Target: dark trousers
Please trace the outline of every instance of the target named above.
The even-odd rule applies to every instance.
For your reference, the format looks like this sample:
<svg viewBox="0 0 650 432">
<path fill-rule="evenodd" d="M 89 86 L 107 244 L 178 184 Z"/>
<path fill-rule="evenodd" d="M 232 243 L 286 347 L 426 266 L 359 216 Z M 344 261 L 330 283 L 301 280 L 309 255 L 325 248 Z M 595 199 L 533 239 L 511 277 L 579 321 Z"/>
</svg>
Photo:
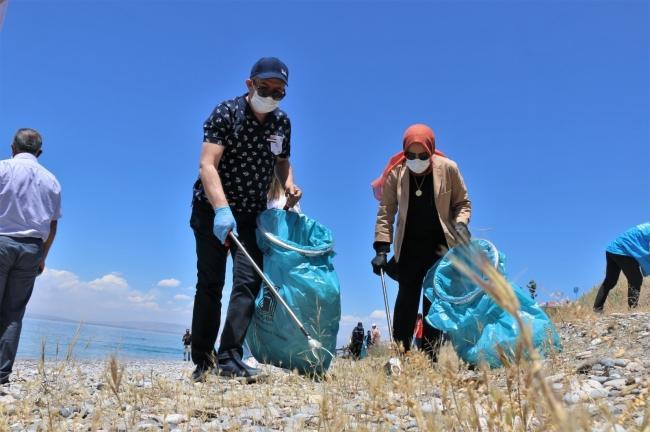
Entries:
<svg viewBox="0 0 650 432">
<path fill-rule="evenodd" d="M 192 323 L 192 360 L 196 365 L 214 366 L 215 354 L 214 347 L 220 327 L 222 295 L 225 279 L 227 257 L 229 252 L 233 258 L 233 281 L 231 294 L 218 352 L 216 356 L 220 359 L 231 357 L 241 358 L 243 354 L 243 342 L 254 311 L 254 301 L 260 289 L 261 280 L 244 254 L 234 244 L 227 248 L 213 234 L 214 211 L 207 202 L 194 202 L 190 224 L 194 232 L 196 243 L 197 267 L 197 280 Z M 240 241 L 259 266 L 262 267 L 262 254 L 257 245 L 256 238 L 256 214 L 234 214 Z"/>
<path fill-rule="evenodd" d="M 396 342 L 401 343 L 405 351 L 410 350 L 422 292 L 422 284 L 428 271 L 439 257 L 437 245 L 433 244 L 428 248 L 419 247 L 414 249 L 406 241 L 399 260 L 399 287 L 394 311 L 393 324 L 393 336 Z M 443 333 L 429 325 L 426 320 L 423 320 L 423 335 L 422 348 L 435 362 L 443 337 Z M 427 315 L 431 306 L 431 302 L 423 296 L 423 316 Z"/>
<path fill-rule="evenodd" d="M 611 289 L 613 289 L 617 282 L 621 271 L 623 272 L 628 281 L 628 305 L 631 309 L 637 306 L 641 287 L 643 279 L 638 261 L 633 257 L 615 254 L 606 251 L 606 276 L 597 294 L 594 304 L 594 310 L 598 311 L 602 311 L 607 297 Z"/>
<path fill-rule="evenodd" d="M 359 359 L 362 349 L 363 343 L 361 342 L 352 342 L 350 346 L 350 351 L 354 359 Z"/>
<path fill-rule="evenodd" d="M 27 304 L 32 294 L 34 285 L 38 272 L 39 263 L 42 257 L 42 240 L 33 238 L 14 238 L 0 235 L 0 383 L 7 382 L 12 371 L 19 343 L 23 319 Z"/>
</svg>

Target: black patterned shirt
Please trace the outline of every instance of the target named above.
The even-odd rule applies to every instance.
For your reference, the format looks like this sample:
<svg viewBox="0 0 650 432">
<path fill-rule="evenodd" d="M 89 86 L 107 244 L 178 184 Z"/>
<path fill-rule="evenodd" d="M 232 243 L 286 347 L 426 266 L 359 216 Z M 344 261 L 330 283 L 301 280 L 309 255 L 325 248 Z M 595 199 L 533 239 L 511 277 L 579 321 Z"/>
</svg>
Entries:
<svg viewBox="0 0 650 432">
<path fill-rule="evenodd" d="M 221 103 L 213 111 L 204 124 L 204 141 L 225 146 L 218 168 L 219 174 L 227 200 L 234 213 L 257 213 L 266 209 L 268 192 L 273 176 L 277 157 L 286 158 L 290 156 L 291 123 L 286 113 L 278 109 L 268 114 L 261 125 L 255 117 L 244 95 Z M 194 184 L 193 202 L 200 201 L 208 202 L 200 177 Z"/>
</svg>

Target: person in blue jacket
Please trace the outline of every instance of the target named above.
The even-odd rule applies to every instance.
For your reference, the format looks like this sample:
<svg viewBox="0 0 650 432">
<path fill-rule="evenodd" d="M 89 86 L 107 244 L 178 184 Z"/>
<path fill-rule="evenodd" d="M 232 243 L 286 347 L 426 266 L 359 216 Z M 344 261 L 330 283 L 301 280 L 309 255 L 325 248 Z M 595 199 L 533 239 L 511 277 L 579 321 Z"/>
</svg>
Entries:
<svg viewBox="0 0 650 432">
<path fill-rule="evenodd" d="M 650 275 L 650 221 L 636 226 L 626 231 L 609 244 L 606 249 L 606 276 L 597 294 L 593 307 L 594 311 L 599 313 L 603 311 L 603 307 L 609 292 L 616 285 L 621 271 L 623 272 L 628 281 L 628 307 L 635 308 L 638 304 L 640 291 L 644 276 Z"/>
</svg>

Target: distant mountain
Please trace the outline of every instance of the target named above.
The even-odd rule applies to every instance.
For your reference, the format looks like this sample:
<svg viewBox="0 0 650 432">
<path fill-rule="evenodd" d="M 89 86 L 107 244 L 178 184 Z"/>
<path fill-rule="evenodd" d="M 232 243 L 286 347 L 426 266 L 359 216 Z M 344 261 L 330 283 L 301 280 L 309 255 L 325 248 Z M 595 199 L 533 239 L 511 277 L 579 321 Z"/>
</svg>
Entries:
<svg viewBox="0 0 650 432">
<path fill-rule="evenodd" d="M 70 323 L 81 323 L 91 325 L 105 326 L 128 329 L 173 334 L 183 334 L 188 327 L 179 324 L 160 322 L 136 321 L 107 322 L 95 321 L 86 321 L 74 320 L 51 315 L 33 313 L 25 315 L 28 318 L 49 320 Z"/>
</svg>

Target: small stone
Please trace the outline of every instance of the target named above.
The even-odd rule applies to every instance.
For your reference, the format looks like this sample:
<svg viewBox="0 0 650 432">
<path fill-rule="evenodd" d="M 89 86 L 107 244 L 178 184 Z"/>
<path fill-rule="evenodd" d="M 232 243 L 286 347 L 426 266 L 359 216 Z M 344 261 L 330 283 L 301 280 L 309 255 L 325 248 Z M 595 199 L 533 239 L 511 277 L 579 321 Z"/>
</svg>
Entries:
<svg viewBox="0 0 650 432">
<path fill-rule="evenodd" d="M 592 356 L 592 352 L 590 351 L 584 351 L 577 354 L 576 353 L 576 358 L 582 360 L 590 358 Z"/>
<path fill-rule="evenodd" d="M 444 406 L 443 405 L 442 400 L 438 398 L 433 398 L 432 403 L 428 403 L 428 402 L 422 404 L 421 407 L 422 412 L 426 414 L 431 414 L 435 412 L 439 412 L 443 411 Z"/>
<path fill-rule="evenodd" d="M 399 421 L 399 417 L 395 416 L 397 415 L 389 414 L 385 414 L 384 417 L 387 421 L 393 424 L 397 423 Z"/>
<path fill-rule="evenodd" d="M 67 407 L 62 407 L 59 412 L 60 415 L 66 419 L 71 417 L 74 413 L 74 412 L 71 408 Z"/>
<path fill-rule="evenodd" d="M 136 425 L 135 430 L 140 432 L 157 431 L 160 429 L 159 425 L 155 422 L 151 420 L 144 420 L 146 421 L 142 421 Z"/>
<path fill-rule="evenodd" d="M 612 387 L 618 389 L 620 389 L 624 387 L 626 383 L 626 379 L 614 379 L 608 381 L 603 384 L 606 387 Z"/>
<path fill-rule="evenodd" d="M 612 359 L 607 357 L 604 357 L 600 359 L 599 358 L 598 363 L 606 367 L 614 367 L 616 363 L 617 360 Z"/>
<path fill-rule="evenodd" d="M 588 384 L 590 387 L 598 389 L 603 388 L 603 387 L 602 383 L 596 380 L 589 380 L 585 383 Z"/>
<path fill-rule="evenodd" d="M 614 361 L 615 365 L 619 367 L 626 367 L 627 365 L 630 361 L 626 359 L 618 359 Z"/>
<path fill-rule="evenodd" d="M 571 404 L 576 404 L 582 400 L 583 398 L 583 393 L 581 392 L 570 392 L 565 395 L 563 399 L 566 403 Z"/>
<path fill-rule="evenodd" d="M 187 422 L 188 419 L 187 416 L 180 414 L 170 414 L 165 417 L 165 423 L 172 425 L 176 425 L 182 423 Z"/>
<path fill-rule="evenodd" d="M 81 409 L 80 411 L 83 418 L 85 418 L 90 415 L 94 414 L 94 407 L 95 406 L 90 403 L 86 403 L 82 404 Z"/>
<path fill-rule="evenodd" d="M 590 415 L 594 416 L 595 415 L 599 412 L 599 409 L 597 405 L 593 403 L 591 403 L 587 406 L 588 412 L 589 410 Z"/>
<path fill-rule="evenodd" d="M 552 389 L 555 391 L 559 392 L 563 390 L 564 388 L 564 384 L 562 383 L 553 383 L 552 385 Z"/>
<path fill-rule="evenodd" d="M 561 373 L 547 377 L 546 378 L 547 381 L 551 383 L 556 383 L 564 379 L 565 375 L 564 373 Z"/>
<path fill-rule="evenodd" d="M 598 344 L 602 343 L 602 339 L 600 338 L 596 338 L 591 341 L 591 345 L 594 346 L 598 345 Z"/>
<path fill-rule="evenodd" d="M 600 399 L 605 398 L 607 397 L 609 393 L 607 389 L 599 388 L 601 389 L 592 388 L 587 392 L 590 398 L 593 399 Z"/>
<path fill-rule="evenodd" d="M 629 362 L 625 367 L 625 369 L 631 372 L 640 372 L 644 370 L 644 367 L 640 364 L 636 362 Z"/>
<path fill-rule="evenodd" d="M 609 380 L 609 377 L 599 376 L 591 375 L 590 377 L 589 375 L 589 380 L 595 381 L 600 383 L 601 384 Z"/>
</svg>

